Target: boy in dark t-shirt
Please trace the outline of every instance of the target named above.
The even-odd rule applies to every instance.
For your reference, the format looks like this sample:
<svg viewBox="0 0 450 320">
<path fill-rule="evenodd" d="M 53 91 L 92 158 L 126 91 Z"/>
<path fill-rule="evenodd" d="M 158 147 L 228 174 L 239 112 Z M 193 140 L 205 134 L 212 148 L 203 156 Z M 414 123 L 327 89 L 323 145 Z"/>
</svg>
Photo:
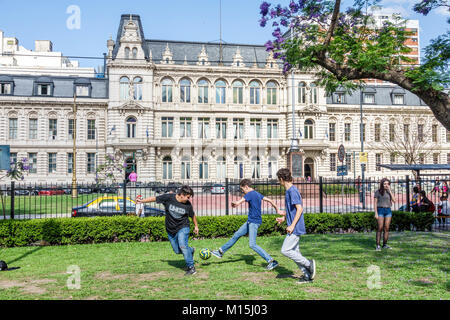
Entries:
<svg viewBox="0 0 450 320">
<path fill-rule="evenodd" d="M 278 262 L 271 257 L 267 252 L 256 244 L 257 232 L 259 227 L 262 223 L 261 210 L 261 204 L 262 200 L 270 202 L 277 212 L 279 212 L 278 208 L 273 201 L 265 197 L 258 192 L 251 188 L 251 180 L 245 179 L 240 182 L 240 188 L 246 195 L 238 201 L 232 203 L 232 207 L 236 207 L 247 201 L 249 208 L 248 219 L 242 226 L 226 244 L 217 250 L 211 252 L 216 258 L 222 258 L 223 254 L 228 250 L 243 236 L 249 234 L 249 246 L 265 260 L 268 264 L 266 268 L 267 270 L 271 270 L 278 266 Z"/>
<path fill-rule="evenodd" d="M 193 190 L 188 186 L 182 186 L 177 194 L 172 193 L 166 194 L 156 197 L 150 197 L 146 199 L 136 201 L 139 203 L 143 203 L 156 202 L 164 205 L 165 211 L 165 224 L 168 237 L 173 249 L 176 254 L 183 254 L 187 268 L 186 275 L 192 275 L 196 273 L 193 257 L 194 249 L 188 246 L 188 241 L 190 230 L 190 223 L 189 218 L 193 219 L 195 235 L 199 233 L 197 221 L 191 202 L 189 201 L 193 196 Z"/>
</svg>

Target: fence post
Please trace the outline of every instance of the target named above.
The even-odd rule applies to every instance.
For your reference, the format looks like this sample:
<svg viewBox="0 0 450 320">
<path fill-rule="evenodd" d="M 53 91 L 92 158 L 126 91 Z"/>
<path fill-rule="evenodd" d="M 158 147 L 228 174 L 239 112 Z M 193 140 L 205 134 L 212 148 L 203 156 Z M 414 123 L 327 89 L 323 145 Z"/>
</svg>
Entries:
<svg viewBox="0 0 450 320">
<path fill-rule="evenodd" d="M 407 212 L 410 212 L 410 197 L 409 199 L 410 193 L 410 187 L 409 183 L 410 185 L 409 175 L 406 175 L 406 198 Z"/>
<path fill-rule="evenodd" d="M 126 217 L 127 214 L 126 207 L 126 187 L 127 181 L 125 178 L 123 185 L 123 213 Z"/>
<path fill-rule="evenodd" d="M 15 205 L 15 182 L 13 181 L 11 181 L 11 198 L 10 203 L 11 201 L 10 208 L 10 218 L 13 219 L 14 219 L 14 214 L 15 208 L 14 203 Z"/>
<path fill-rule="evenodd" d="M 321 175 L 319 178 L 319 191 L 320 207 L 320 213 L 323 213 L 323 178 Z"/>
<path fill-rule="evenodd" d="M 226 214 L 228 217 L 229 213 L 229 182 L 228 178 L 225 178 L 225 186 L 226 202 Z"/>
</svg>

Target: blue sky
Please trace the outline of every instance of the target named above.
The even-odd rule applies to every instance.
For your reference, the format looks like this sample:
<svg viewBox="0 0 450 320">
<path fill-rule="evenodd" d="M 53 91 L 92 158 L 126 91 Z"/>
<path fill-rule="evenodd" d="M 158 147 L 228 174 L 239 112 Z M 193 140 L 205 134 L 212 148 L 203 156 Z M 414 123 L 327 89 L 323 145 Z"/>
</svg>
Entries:
<svg viewBox="0 0 450 320">
<path fill-rule="evenodd" d="M 157 39 L 199 41 L 214 41 L 219 39 L 219 0 L 109 0 L 58 0 L 22 1 L 0 0 L 0 28 L 6 35 L 18 38 L 21 45 L 28 49 L 34 49 L 34 40 L 52 40 L 55 51 L 60 51 L 69 56 L 88 56 L 101 57 L 106 50 L 106 42 L 111 35 L 115 39 L 121 15 L 127 13 L 140 14 L 143 25 L 146 39 Z M 222 0 L 222 39 L 229 43 L 263 44 L 272 37 L 269 25 L 264 28 L 259 26 L 259 7 L 263 0 Z M 425 47 L 431 39 L 448 30 L 449 26 L 446 22 L 449 13 L 441 10 L 424 17 L 413 13 L 411 9 L 416 0 L 383 0 L 382 4 L 391 12 L 400 12 L 408 19 L 420 19 L 421 48 Z M 66 23 L 70 16 L 67 10 L 70 5 L 77 5 L 81 11 L 81 22 L 80 29 L 69 30 Z M 78 59 L 82 66 L 98 66 L 99 62 Z M 272 3 L 287 5 L 291 0 L 278 0 Z M 352 3 L 352 0 L 346 0 L 345 3 Z"/>
</svg>

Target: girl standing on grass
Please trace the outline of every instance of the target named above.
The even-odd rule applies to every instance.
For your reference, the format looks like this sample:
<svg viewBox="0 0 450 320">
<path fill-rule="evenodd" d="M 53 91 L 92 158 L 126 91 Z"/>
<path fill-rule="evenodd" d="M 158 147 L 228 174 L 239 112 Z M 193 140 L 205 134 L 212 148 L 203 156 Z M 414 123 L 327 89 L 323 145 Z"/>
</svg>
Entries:
<svg viewBox="0 0 450 320">
<path fill-rule="evenodd" d="M 387 178 L 383 178 L 380 183 L 380 187 L 374 194 L 375 219 L 377 219 L 378 226 L 376 236 L 376 251 L 381 251 L 380 242 L 381 238 L 381 234 L 384 230 L 383 239 L 383 249 L 392 249 L 387 244 L 389 236 L 389 229 L 392 217 L 391 204 L 395 203 L 395 199 L 391 192 L 390 186 L 390 182 Z"/>
</svg>

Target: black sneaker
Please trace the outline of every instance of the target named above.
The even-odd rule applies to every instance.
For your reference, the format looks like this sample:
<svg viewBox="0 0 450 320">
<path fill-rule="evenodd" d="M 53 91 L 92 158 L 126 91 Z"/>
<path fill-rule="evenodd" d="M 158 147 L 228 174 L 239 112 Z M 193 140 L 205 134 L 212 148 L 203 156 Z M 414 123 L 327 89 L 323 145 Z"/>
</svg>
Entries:
<svg viewBox="0 0 450 320">
<path fill-rule="evenodd" d="M 197 273 L 195 267 L 190 267 L 192 268 L 188 268 L 185 274 L 185 276 L 195 275 Z"/>
<path fill-rule="evenodd" d="M 312 260 L 309 260 L 310 264 L 311 265 L 307 268 L 310 274 L 310 277 L 312 281 L 315 277 L 316 273 L 316 264 L 314 259 L 310 259 Z"/>
<path fill-rule="evenodd" d="M 223 251 L 222 253 L 221 249 L 217 249 L 219 250 L 215 250 L 211 251 L 211 254 L 218 258 L 222 258 L 223 256 Z"/>
<path fill-rule="evenodd" d="M 305 276 L 302 276 L 298 281 L 297 283 L 300 284 L 304 284 L 311 283 L 314 281 L 310 278 Z"/>
<path fill-rule="evenodd" d="M 383 249 L 393 249 L 391 247 L 386 244 L 387 245 L 383 245 L 382 248 Z"/>
<path fill-rule="evenodd" d="M 280 264 L 275 260 L 273 260 L 267 265 L 266 270 L 270 270 L 268 271 L 272 270 L 278 266 Z"/>
</svg>

